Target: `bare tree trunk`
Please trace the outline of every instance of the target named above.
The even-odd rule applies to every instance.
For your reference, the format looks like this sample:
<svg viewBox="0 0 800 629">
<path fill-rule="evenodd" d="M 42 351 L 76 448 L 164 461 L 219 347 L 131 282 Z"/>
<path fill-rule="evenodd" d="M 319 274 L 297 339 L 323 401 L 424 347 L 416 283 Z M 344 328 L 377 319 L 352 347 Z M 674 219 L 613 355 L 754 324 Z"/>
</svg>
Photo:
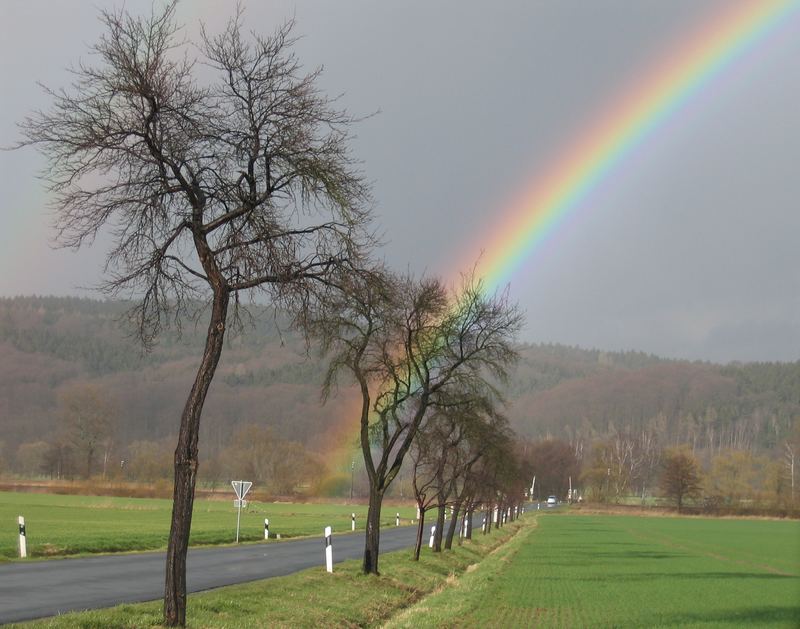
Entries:
<svg viewBox="0 0 800 629">
<path fill-rule="evenodd" d="M 438 553 L 442 551 L 442 533 L 444 528 L 445 510 L 447 505 L 439 503 L 437 510 L 436 528 L 434 535 L 434 542 L 433 551 Z"/>
<path fill-rule="evenodd" d="M 452 514 L 451 513 L 452 518 L 450 522 L 445 540 L 444 548 L 447 550 L 451 550 L 454 536 L 457 529 L 459 520 L 461 513 L 461 503 L 457 502 L 454 506 Z"/>
<path fill-rule="evenodd" d="M 418 561 L 420 556 L 424 535 L 425 510 L 421 507 L 419 511 L 420 515 L 418 522 L 417 532 L 414 553 L 413 557 L 414 561 Z"/>
<path fill-rule="evenodd" d="M 215 291 L 211 316 L 204 353 L 189 397 L 182 413 L 178 442 L 175 452 L 174 486 L 172 518 L 167 553 L 165 593 L 164 600 L 164 621 L 166 626 L 186 626 L 186 562 L 198 465 L 198 437 L 202 409 L 222 351 L 229 298 L 228 292 L 224 289 Z"/>
<path fill-rule="evenodd" d="M 472 535 L 474 511 L 473 503 L 471 501 L 466 511 L 465 529 L 464 538 L 470 540 L 472 539 Z"/>
<path fill-rule="evenodd" d="M 378 566 L 380 531 L 380 521 L 383 493 L 373 487 L 371 482 L 370 491 L 370 497 L 366 528 L 366 536 L 365 549 L 362 569 L 365 574 L 379 575 Z"/>
</svg>

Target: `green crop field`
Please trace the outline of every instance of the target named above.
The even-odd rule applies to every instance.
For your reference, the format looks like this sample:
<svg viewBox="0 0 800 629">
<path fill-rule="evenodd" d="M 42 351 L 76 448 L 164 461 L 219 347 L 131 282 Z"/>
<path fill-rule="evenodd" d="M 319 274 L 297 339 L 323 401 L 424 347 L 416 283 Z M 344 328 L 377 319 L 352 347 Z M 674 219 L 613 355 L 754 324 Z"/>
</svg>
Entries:
<svg viewBox="0 0 800 629">
<path fill-rule="evenodd" d="M 59 556 L 87 553 L 131 551 L 166 548 L 172 503 L 168 500 L 0 492 L 0 560 L 16 557 L 18 536 L 17 516 L 22 515 L 26 521 L 28 555 L 34 557 Z M 325 526 L 331 525 L 336 533 L 351 530 L 351 513 L 356 513 L 358 530 L 364 530 L 367 507 L 360 505 L 250 502 L 242 511 L 240 541 L 263 540 L 265 518 L 269 518 L 271 538 L 280 533 L 282 539 L 301 536 L 321 535 Z M 222 544 L 234 542 L 237 516 L 232 491 L 230 500 L 195 500 L 191 539 L 192 544 Z M 395 526 L 395 513 L 400 512 L 403 524 L 416 515 L 413 508 L 384 505 L 382 521 L 383 526 Z"/>
<path fill-rule="evenodd" d="M 496 556 L 486 559 L 478 570 L 466 575 L 458 584 L 410 609 L 390 626 L 410 627 L 425 626 L 582 627 L 800 627 L 800 522 L 788 521 L 601 516 L 548 514 L 538 518 L 538 527 L 525 530 Z"/>
</svg>

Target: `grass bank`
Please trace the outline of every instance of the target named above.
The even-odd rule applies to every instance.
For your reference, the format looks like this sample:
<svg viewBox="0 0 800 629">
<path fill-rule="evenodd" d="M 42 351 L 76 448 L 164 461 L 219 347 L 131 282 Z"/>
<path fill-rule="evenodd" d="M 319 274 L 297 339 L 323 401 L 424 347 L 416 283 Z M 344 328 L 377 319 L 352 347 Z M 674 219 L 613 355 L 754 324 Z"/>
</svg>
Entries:
<svg viewBox="0 0 800 629">
<path fill-rule="evenodd" d="M 411 562 L 411 550 L 406 550 L 380 555 L 381 577 L 361 575 L 359 561 L 350 561 L 335 565 L 334 574 L 327 574 L 323 568 L 314 568 L 293 575 L 218 589 L 189 596 L 187 619 L 188 627 L 197 628 L 332 627 L 376 627 L 420 599 L 449 585 L 520 531 L 531 527 L 535 521 L 533 516 L 508 525 L 485 536 L 478 533 L 474 539 L 451 551 L 435 554 L 425 548 L 419 562 Z M 159 601 L 144 604 L 124 605 L 108 609 L 70 614 L 28 623 L 16 624 L 9 627 L 67 629 L 134 628 L 161 627 L 161 605 Z"/>
<path fill-rule="evenodd" d="M 617 627 L 800 627 L 800 522 L 788 521 L 571 515 L 549 514 L 538 518 L 537 530 L 527 529 L 481 563 L 479 569 L 467 574 L 453 586 L 416 604 L 392 620 L 387 627 Z"/>
</svg>

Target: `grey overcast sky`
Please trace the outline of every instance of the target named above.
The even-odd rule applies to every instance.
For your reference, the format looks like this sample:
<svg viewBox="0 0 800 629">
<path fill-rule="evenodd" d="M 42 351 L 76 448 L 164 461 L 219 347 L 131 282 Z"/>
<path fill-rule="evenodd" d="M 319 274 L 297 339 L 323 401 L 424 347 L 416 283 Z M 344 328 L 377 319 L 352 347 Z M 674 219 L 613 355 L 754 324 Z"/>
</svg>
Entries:
<svg viewBox="0 0 800 629">
<path fill-rule="evenodd" d="M 681 50 L 689 34 L 735 7 L 736 0 L 540 0 L 371 2 L 367 0 L 249 1 L 245 17 L 254 31 L 270 32 L 287 17 L 296 17 L 297 53 L 308 68 L 324 64 L 322 87 L 355 114 L 381 113 L 359 124 L 354 148 L 374 186 L 378 222 L 387 242 L 382 254 L 394 267 L 435 274 L 452 272 L 454 263 L 479 257 L 483 237 L 504 220 L 509 204 L 629 88 L 641 82 L 664 56 Z M 706 85 L 605 180 L 511 278 L 510 293 L 528 313 L 524 339 L 612 350 L 635 349 L 668 357 L 724 361 L 800 360 L 800 11 L 795 11 L 768 36 Z M 0 145 L 18 139 L 15 124 L 31 109 L 47 105 L 36 80 L 56 88 L 67 83 L 66 65 L 82 56 L 101 32 L 96 13 L 103 0 L 0 0 Z M 46 197 L 36 173 L 43 163 L 32 150 L 0 153 L 0 210 L 4 219 L 0 239 L 0 294 L 88 294 L 77 287 L 97 283 L 105 250 L 102 240 L 82 252 L 52 250 Z M 177 14 L 193 30 L 202 18 L 212 30 L 223 25 L 234 5 L 222 0 L 183 0 Z M 126 0 L 129 12 L 149 12 L 152 0 Z"/>
</svg>

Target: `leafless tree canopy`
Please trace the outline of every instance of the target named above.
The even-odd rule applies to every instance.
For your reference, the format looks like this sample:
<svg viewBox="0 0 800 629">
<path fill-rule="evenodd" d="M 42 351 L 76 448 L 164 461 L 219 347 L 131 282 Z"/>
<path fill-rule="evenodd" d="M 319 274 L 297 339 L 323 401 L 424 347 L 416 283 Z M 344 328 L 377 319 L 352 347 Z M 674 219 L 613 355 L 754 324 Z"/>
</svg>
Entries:
<svg viewBox="0 0 800 629">
<path fill-rule="evenodd" d="M 315 87 L 318 70 L 304 75 L 292 51 L 291 22 L 269 37 L 243 34 L 241 9 L 219 35 L 203 32 L 196 47 L 184 41 L 174 21 L 175 1 L 161 12 L 144 19 L 119 11 L 100 11 L 106 32 L 92 50 L 92 60 L 73 67 L 73 83 L 68 89 L 48 90 L 53 108 L 35 113 L 23 122 L 24 145 L 36 146 L 50 164 L 44 175 L 53 193 L 58 241 L 64 246 L 79 247 L 108 228 L 114 241 L 106 261 L 106 291 L 138 299 L 134 315 L 142 342 L 150 344 L 173 311 L 177 319 L 198 298 L 211 297 L 211 312 L 204 352 L 181 418 L 176 449 L 172 523 L 167 552 L 165 624 L 185 625 L 186 586 L 185 567 L 197 471 L 200 416 L 221 355 L 232 297 L 234 322 L 238 319 L 241 292 L 261 290 L 296 316 L 314 299 L 318 283 L 323 287 L 359 264 L 371 240 L 367 229 L 369 193 L 347 148 L 351 118 Z"/>
<path fill-rule="evenodd" d="M 360 440 L 370 487 L 370 497 L 364 565 L 364 572 L 376 572 L 379 540 L 378 524 L 383 495 L 396 477 L 418 431 L 430 410 L 459 407 L 498 396 L 491 378 L 504 378 L 508 365 L 517 358 L 512 342 L 521 322 L 521 315 L 503 294 L 487 295 L 485 287 L 470 274 L 465 276 L 461 286 L 451 293 L 439 279 L 397 276 L 381 268 L 350 276 L 348 288 L 336 298 L 323 300 L 324 307 L 307 321 L 309 327 L 333 355 L 325 388 L 333 386 L 341 372 L 352 378 L 361 391 Z"/>
<path fill-rule="evenodd" d="M 89 59 L 72 68 L 73 82 L 67 89 L 45 89 L 52 98 L 51 110 L 36 112 L 23 122 L 24 144 L 34 145 L 47 157 L 49 166 L 43 174 L 53 194 L 58 244 L 76 248 L 110 228 L 114 244 L 108 254 L 106 291 L 141 297 L 136 315 L 142 339 L 149 342 L 165 322 L 164 315 L 176 302 L 179 307 L 217 287 L 234 295 L 251 287 L 270 292 L 275 300 L 290 298 L 302 279 L 325 277 L 332 266 L 357 259 L 367 242 L 369 191 L 347 147 L 351 117 L 314 86 L 320 70 L 304 73 L 292 50 L 291 21 L 268 37 L 243 33 L 243 15 L 240 9 L 220 35 L 204 31 L 196 47 L 185 41 L 173 21 L 175 3 L 150 18 L 133 17 L 121 10 L 100 12 L 107 31 L 93 48 Z"/>
</svg>

